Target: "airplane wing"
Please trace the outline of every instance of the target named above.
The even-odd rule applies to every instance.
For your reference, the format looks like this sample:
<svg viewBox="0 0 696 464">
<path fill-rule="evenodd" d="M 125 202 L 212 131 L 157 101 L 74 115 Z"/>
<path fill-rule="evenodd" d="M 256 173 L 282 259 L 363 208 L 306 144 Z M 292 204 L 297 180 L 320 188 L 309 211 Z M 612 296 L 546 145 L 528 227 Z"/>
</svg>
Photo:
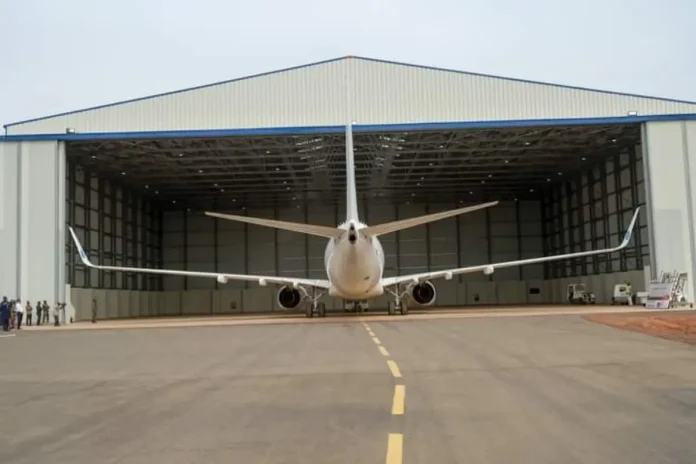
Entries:
<svg viewBox="0 0 696 464">
<path fill-rule="evenodd" d="M 382 279 L 382 286 L 387 287 L 403 283 L 416 283 L 438 278 L 445 278 L 447 281 L 456 275 L 478 272 L 483 272 L 486 274 L 491 274 L 497 269 L 520 266 L 581 257 L 599 254 L 612 253 L 621 250 L 627 246 L 631 238 L 632 232 L 638 216 L 640 208 L 637 208 L 622 241 L 617 247 L 609 248 L 542 257 L 525 259 L 505 262 L 480 265 L 437 271 L 408 275 L 386 278 Z"/>
<path fill-rule="evenodd" d="M 209 272 L 202 272 L 192 271 L 126 267 L 98 265 L 92 264 L 71 226 L 69 228 L 70 233 L 76 246 L 81 259 L 84 265 L 88 267 L 103 270 L 124 272 L 145 273 L 194 277 L 215 278 L 221 283 L 225 283 L 229 280 L 235 280 L 255 282 L 261 286 L 265 286 L 270 283 L 272 284 L 287 285 L 294 287 L 300 285 L 327 289 L 331 286 L 328 280 L 269 276 L 263 276 Z"/>
</svg>

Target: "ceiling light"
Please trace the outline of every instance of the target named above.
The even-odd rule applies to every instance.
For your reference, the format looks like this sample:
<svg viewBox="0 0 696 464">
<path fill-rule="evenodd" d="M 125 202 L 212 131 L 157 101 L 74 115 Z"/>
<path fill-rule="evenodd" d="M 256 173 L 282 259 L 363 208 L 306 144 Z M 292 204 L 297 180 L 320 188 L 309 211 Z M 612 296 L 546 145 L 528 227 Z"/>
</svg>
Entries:
<svg viewBox="0 0 696 464">
<path fill-rule="evenodd" d="M 421 177 L 421 180 L 424 180 L 424 177 Z"/>
<path fill-rule="evenodd" d="M 121 172 L 121 175 L 126 175 L 126 173 L 125 172 Z"/>
<path fill-rule="evenodd" d="M 419 182 L 418 181 L 417 186 L 420 186 L 422 184 Z"/>
<path fill-rule="evenodd" d="M 270 154 L 272 152 L 270 150 L 266 150 L 266 154 Z"/>
<path fill-rule="evenodd" d="M 530 142 L 525 142 L 525 145 L 528 146 L 530 145 Z"/>
<path fill-rule="evenodd" d="M 584 161 L 586 160 L 586 157 L 582 157 L 581 160 Z"/>
<path fill-rule="evenodd" d="M 278 171 L 279 171 L 279 167 L 276 167 L 275 170 Z"/>
<path fill-rule="evenodd" d="M 159 194 L 159 191 L 155 191 L 156 194 Z"/>
<path fill-rule="evenodd" d="M 199 168 L 198 173 L 203 173 L 203 171 L 204 170 L 200 169 Z"/>
<path fill-rule="evenodd" d="M 415 193 L 411 193 L 412 198 L 414 195 L 415 197 Z"/>
<path fill-rule="evenodd" d="M 549 178 L 547 178 L 547 182 L 550 182 L 552 180 Z"/>
<path fill-rule="evenodd" d="M 222 192 L 226 191 L 224 189 L 220 189 L 221 193 Z"/>
<path fill-rule="evenodd" d="M 485 180 L 482 180 L 481 183 L 484 184 L 485 184 Z"/>
<path fill-rule="evenodd" d="M 471 194 L 473 194 L 473 191 L 468 192 Z"/>
<path fill-rule="evenodd" d="M 509 160 L 504 160 L 504 163 L 508 164 L 509 162 Z"/>
<path fill-rule="evenodd" d="M 492 174 L 489 174 L 488 177 L 491 178 L 492 178 Z"/>
<path fill-rule="evenodd" d="M 530 192 L 534 192 L 534 189 L 530 189 Z"/>
<path fill-rule="evenodd" d="M 96 159 L 96 156 L 94 155 L 91 156 L 92 159 Z"/>
<path fill-rule="evenodd" d="M 215 182 L 214 187 L 218 187 L 218 184 L 216 183 Z"/>
<path fill-rule="evenodd" d="M 149 189 L 149 185 L 145 185 L 145 188 L 148 189 Z"/>
<path fill-rule="evenodd" d="M 294 196 L 293 195 L 292 200 L 296 200 L 296 197 Z"/>
<path fill-rule="evenodd" d="M 236 202 L 236 199 L 234 198 L 231 200 L 234 202 Z"/>
<path fill-rule="evenodd" d="M 518 198 L 514 198 L 514 201 L 518 201 Z"/>
<path fill-rule="evenodd" d="M 171 202 L 174 204 L 176 204 L 176 201 L 174 200 Z"/>
<path fill-rule="evenodd" d="M 183 157 L 185 155 L 183 153 L 179 153 L 178 155 L 179 157 Z"/>
<path fill-rule="evenodd" d="M 637 111 L 633 110 L 632 111 L 628 111 L 628 116 L 635 116 L 637 115 Z"/>
<path fill-rule="evenodd" d="M 290 187 L 287 187 L 286 190 L 290 190 Z"/>
<path fill-rule="evenodd" d="M 430 164 L 429 162 L 429 166 L 433 166 L 433 165 L 432 161 Z"/>
<path fill-rule="evenodd" d="M 562 172 L 558 172 L 558 175 L 561 176 L 562 174 Z"/>
<path fill-rule="evenodd" d="M 617 139 L 612 139 L 612 142 L 615 143 L 617 142 Z"/>
</svg>

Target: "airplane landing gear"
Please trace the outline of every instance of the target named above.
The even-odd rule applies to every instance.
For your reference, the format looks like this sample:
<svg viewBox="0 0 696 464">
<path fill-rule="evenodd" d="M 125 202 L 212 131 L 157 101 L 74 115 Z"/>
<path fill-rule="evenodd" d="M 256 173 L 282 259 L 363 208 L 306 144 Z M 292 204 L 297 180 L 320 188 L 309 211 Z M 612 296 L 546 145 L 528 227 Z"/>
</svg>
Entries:
<svg viewBox="0 0 696 464">
<path fill-rule="evenodd" d="M 315 316 L 320 317 L 326 317 L 326 307 L 325 303 L 318 303 L 317 301 L 313 301 L 307 304 L 306 310 L 306 314 L 305 314 L 307 318 L 311 318 Z"/>
<path fill-rule="evenodd" d="M 388 314 L 391 315 L 401 314 L 402 315 L 407 315 L 408 311 L 407 303 L 403 301 L 399 298 L 395 298 L 395 301 L 388 304 Z"/>
<path fill-rule="evenodd" d="M 407 304 L 403 299 L 406 293 L 399 293 L 400 288 L 397 284 L 395 291 L 388 290 L 394 297 L 394 301 L 388 304 L 388 314 L 393 315 L 397 314 L 406 315 L 408 312 L 408 308 Z"/>
</svg>

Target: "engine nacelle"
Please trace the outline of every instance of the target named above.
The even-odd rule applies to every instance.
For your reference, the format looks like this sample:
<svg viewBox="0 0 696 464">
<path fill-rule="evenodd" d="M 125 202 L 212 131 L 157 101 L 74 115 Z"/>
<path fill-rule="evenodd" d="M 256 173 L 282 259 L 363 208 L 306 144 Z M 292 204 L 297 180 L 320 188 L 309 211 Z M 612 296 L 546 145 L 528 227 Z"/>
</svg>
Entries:
<svg viewBox="0 0 696 464">
<path fill-rule="evenodd" d="M 277 294 L 277 301 L 280 307 L 288 310 L 296 308 L 308 295 L 306 291 L 303 287 L 292 288 L 291 286 L 285 286 L 280 289 Z"/>
<path fill-rule="evenodd" d="M 430 306 L 436 301 L 436 288 L 430 281 L 426 281 L 411 285 L 408 289 L 408 296 L 413 302 L 421 306 Z"/>
</svg>

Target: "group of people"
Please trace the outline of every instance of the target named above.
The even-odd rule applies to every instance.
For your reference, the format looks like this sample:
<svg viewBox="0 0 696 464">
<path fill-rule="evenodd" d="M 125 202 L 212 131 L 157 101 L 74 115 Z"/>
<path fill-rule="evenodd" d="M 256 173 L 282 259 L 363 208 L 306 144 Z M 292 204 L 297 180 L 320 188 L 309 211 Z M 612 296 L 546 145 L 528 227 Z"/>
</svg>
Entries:
<svg viewBox="0 0 696 464">
<path fill-rule="evenodd" d="M 34 309 L 36 309 L 36 325 L 48 324 L 50 308 L 45 299 L 43 302 L 38 301 L 34 308 L 29 300 L 23 305 L 20 299 L 14 300 L 8 300 L 6 296 L 3 296 L 0 306 L 0 318 L 2 322 L 3 331 L 7 332 L 14 329 L 20 330 L 25 317 L 26 317 L 26 325 L 31 326 L 33 323 L 33 317 Z M 54 326 L 60 326 L 59 318 L 61 310 L 64 310 L 65 304 L 57 303 L 53 309 Z"/>
</svg>

